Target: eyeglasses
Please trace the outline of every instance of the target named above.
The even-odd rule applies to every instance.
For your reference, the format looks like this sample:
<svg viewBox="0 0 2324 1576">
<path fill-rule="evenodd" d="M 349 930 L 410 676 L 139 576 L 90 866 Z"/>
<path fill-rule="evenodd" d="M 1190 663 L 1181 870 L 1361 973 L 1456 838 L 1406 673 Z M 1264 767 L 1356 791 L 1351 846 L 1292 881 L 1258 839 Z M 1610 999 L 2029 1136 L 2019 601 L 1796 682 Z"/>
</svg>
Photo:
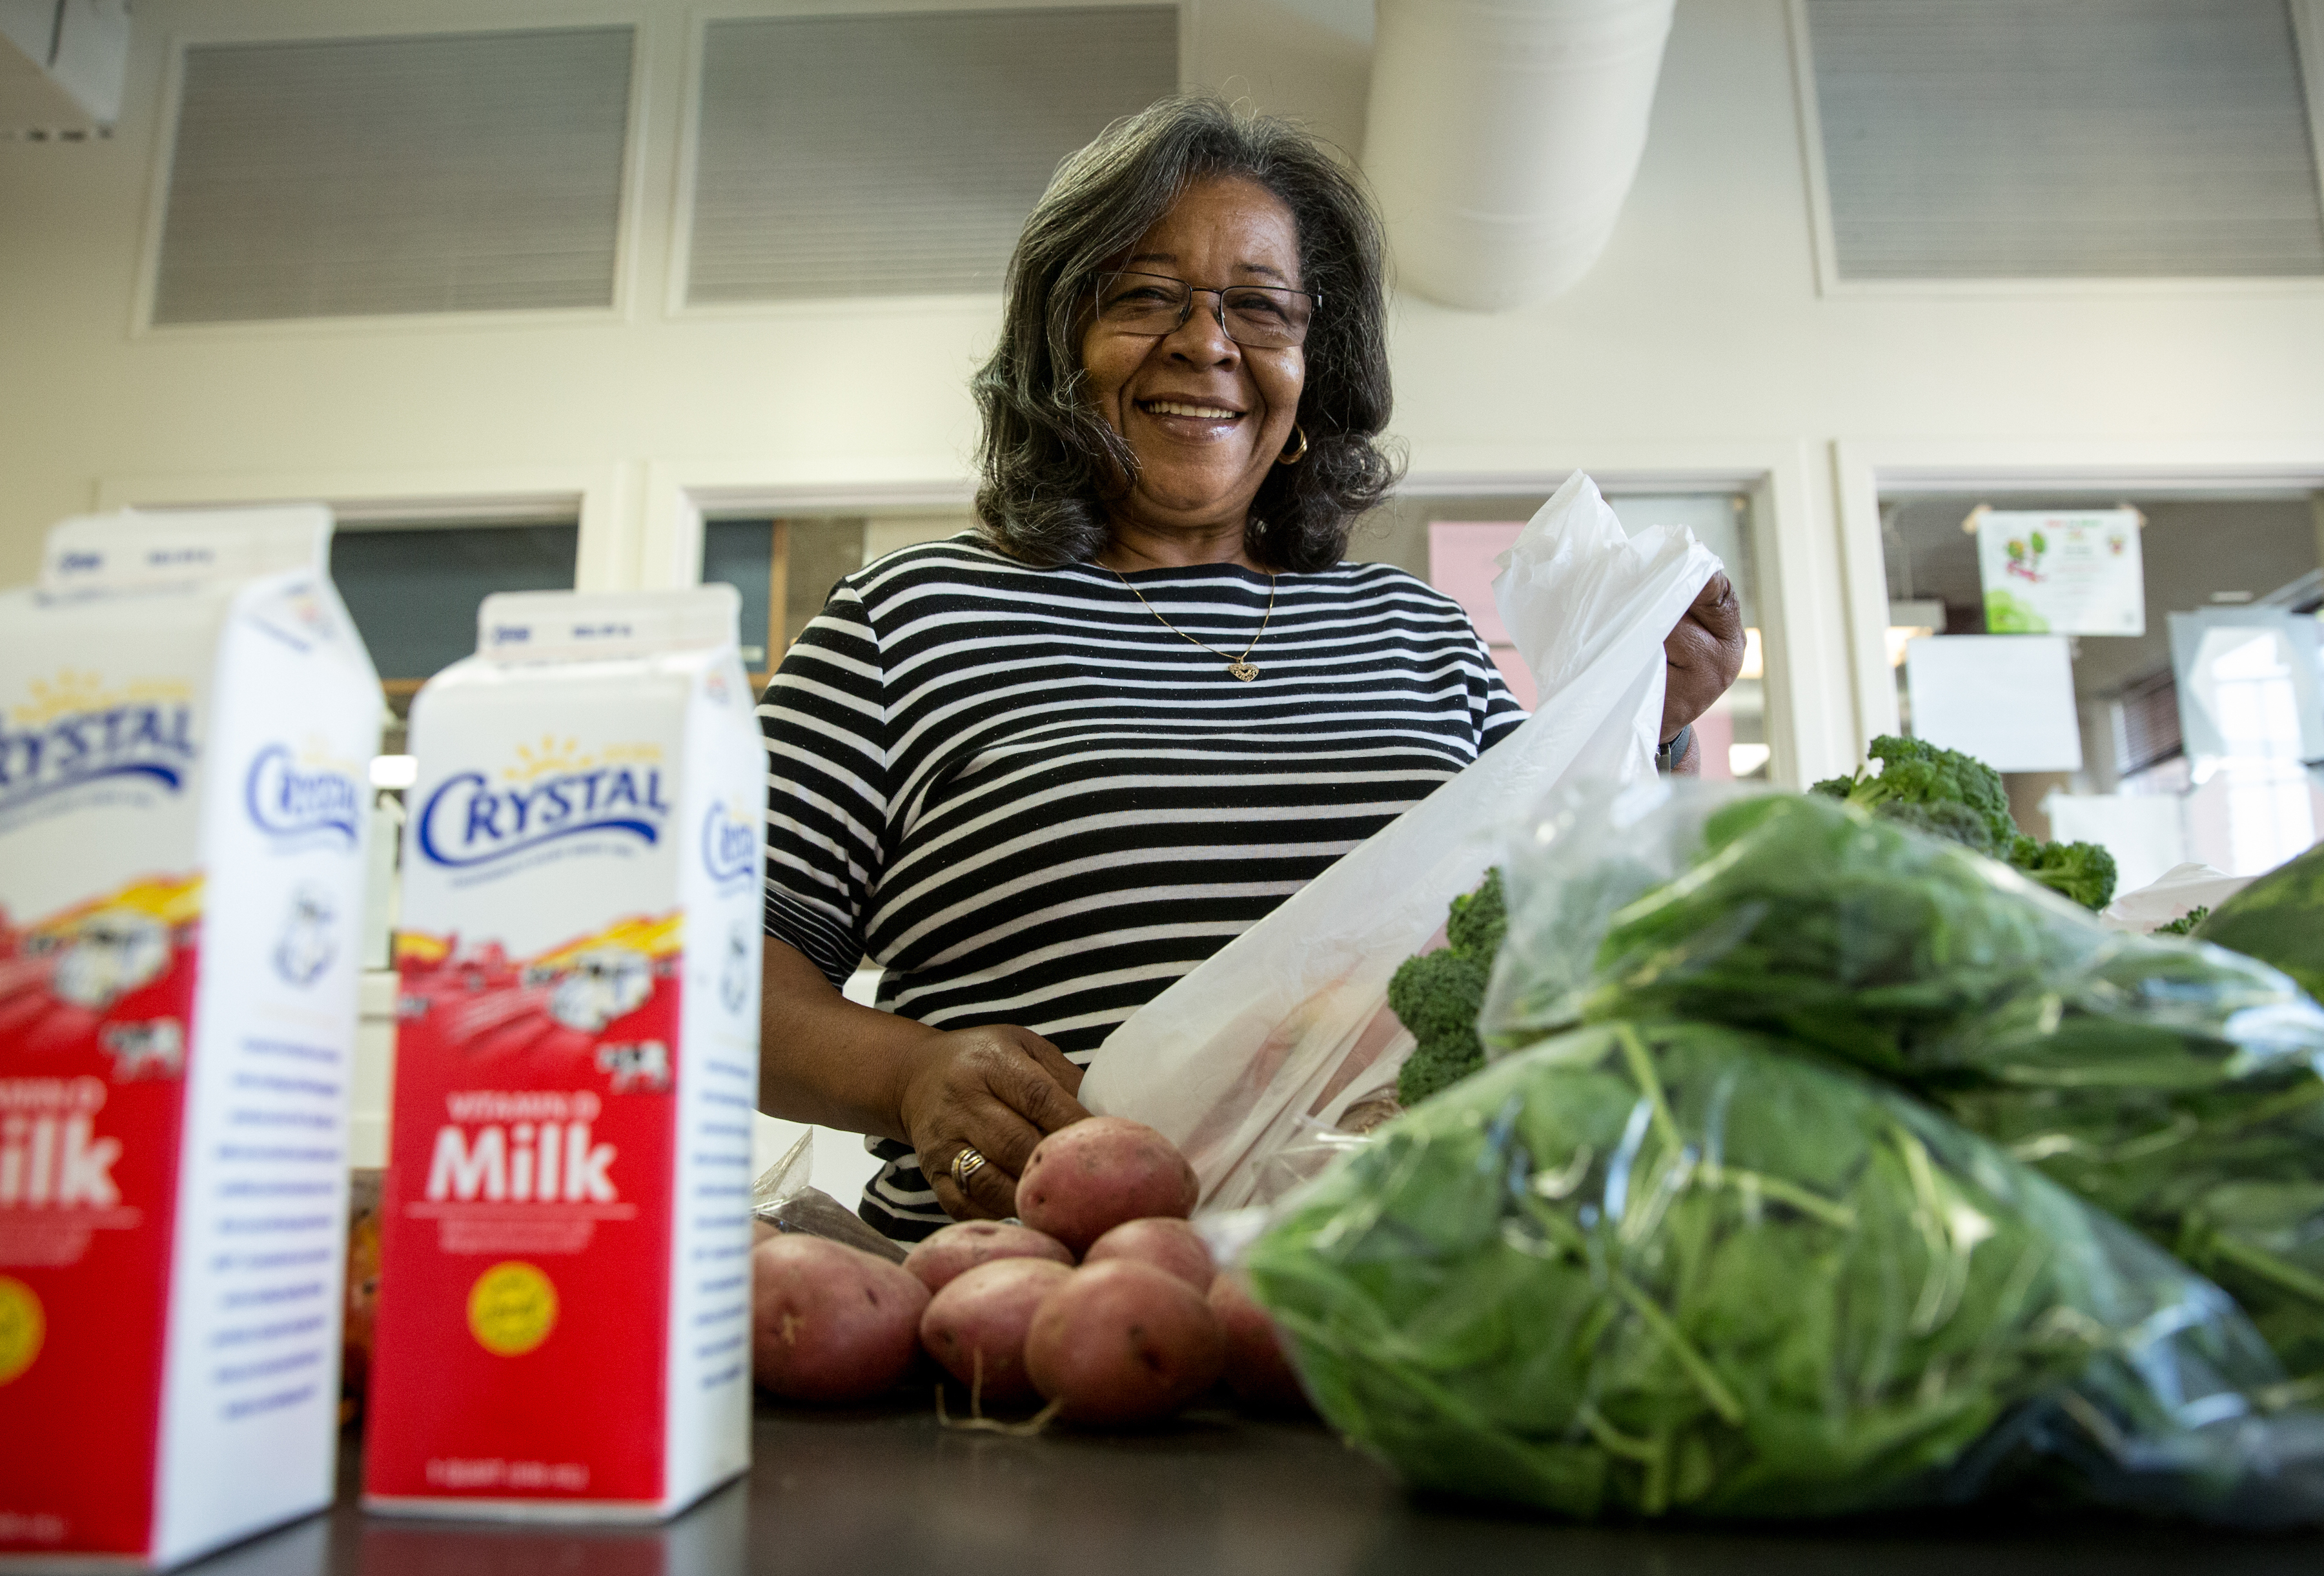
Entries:
<svg viewBox="0 0 2324 1576">
<path fill-rule="evenodd" d="M 1128 335 L 1159 336 L 1174 333 L 1188 319 L 1196 294 L 1210 294 L 1218 300 L 1213 316 L 1230 339 L 1250 348 L 1288 348 L 1303 345 L 1321 295 L 1279 287 L 1237 285 L 1218 289 L 1194 286 L 1171 276 L 1117 270 L 1096 276 L 1095 297 L 1099 324 L 1110 330 Z"/>
</svg>

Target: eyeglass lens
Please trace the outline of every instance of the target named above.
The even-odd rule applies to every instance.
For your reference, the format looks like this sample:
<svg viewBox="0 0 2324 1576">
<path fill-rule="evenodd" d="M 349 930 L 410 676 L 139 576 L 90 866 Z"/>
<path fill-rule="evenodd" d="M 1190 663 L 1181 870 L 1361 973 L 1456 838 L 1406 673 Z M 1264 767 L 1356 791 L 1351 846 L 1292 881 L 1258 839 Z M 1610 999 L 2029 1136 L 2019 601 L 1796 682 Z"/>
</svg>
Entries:
<svg viewBox="0 0 2324 1576">
<path fill-rule="evenodd" d="M 1099 318 L 1107 327 L 1127 334 L 1162 336 L 1174 332 L 1185 321 L 1196 294 L 1217 299 L 1218 316 L 1229 338 L 1252 348 L 1283 348 L 1303 345 L 1314 309 L 1314 299 L 1307 293 L 1277 287 L 1232 286 L 1219 290 L 1193 286 L 1174 277 L 1130 272 L 1117 272 L 1099 275 L 1097 293 Z"/>
</svg>

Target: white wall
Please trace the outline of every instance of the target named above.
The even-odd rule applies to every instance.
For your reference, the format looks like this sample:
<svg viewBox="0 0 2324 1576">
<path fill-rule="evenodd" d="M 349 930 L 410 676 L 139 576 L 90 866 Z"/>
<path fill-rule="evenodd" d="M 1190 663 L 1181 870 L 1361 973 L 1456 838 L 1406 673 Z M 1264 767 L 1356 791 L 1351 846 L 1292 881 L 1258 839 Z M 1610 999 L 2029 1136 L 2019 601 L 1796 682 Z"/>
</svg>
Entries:
<svg viewBox="0 0 2324 1576">
<path fill-rule="evenodd" d="M 0 582 L 29 575 L 41 530 L 60 515 L 102 502 L 318 494 L 336 499 L 566 493 L 583 501 L 583 577 L 592 584 L 661 583 L 688 571 L 683 496 L 941 505 L 964 496 L 974 419 L 963 384 L 993 331 L 992 301 L 834 302 L 673 315 L 666 305 L 690 19 L 676 4 L 473 5 L 434 0 L 145 0 L 119 134 L 103 144 L 0 143 Z M 1513 491 L 1547 484 L 1573 464 L 1635 481 L 1757 488 L 1762 576 L 1775 583 L 1775 687 L 1791 707 L 1777 764 L 1812 775 L 1837 768 L 1885 700 L 1856 693 L 1865 644 L 1882 622 L 1877 539 L 1847 500 L 1883 466 L 2044 467 L 2324 466 L 2324 289 L 2315 285 L 1821 291 L 1784 0 L 1681 0 L 1644 165 L 1614 244 L 1591 277 L 1556 303 L 1489 318 L 1404 299 L 1396 314 L 1397 421 L 1418 488 Z M 418 30 L 633 16 L 646 22 L 642 134 L 623 309 L 592 320 L 497 319 L 134 330 L 172 39 Z M 1343 144 L 1359 143 L 1370 15 L 1362 0 L 1198 0 L 1190 26 L 1189 78 L 1306 117 Z"/>
</svg>

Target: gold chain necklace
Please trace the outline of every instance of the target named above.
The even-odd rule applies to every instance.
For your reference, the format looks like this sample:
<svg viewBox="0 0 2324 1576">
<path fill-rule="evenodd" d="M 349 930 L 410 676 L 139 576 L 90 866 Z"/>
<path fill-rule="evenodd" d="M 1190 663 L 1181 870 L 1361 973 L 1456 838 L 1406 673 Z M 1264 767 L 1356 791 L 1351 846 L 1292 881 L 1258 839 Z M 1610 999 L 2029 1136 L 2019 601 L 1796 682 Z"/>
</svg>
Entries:
<svg viewBox="0 0 2324 1576">
<path fill-rule="evenodd" d="M 1269 574 L 1269 599 L 1259 630 L 1240 657 L 1231 657 L 1172 625 L 1119 570 L 1107 566 L 1140 603 L 1169 631 L 1202 649 L 1228 660 L 1227 671 L 1238 680 L 1248 682 L 1258 678 L 1260 669 L 1247 659 L 1264 633 L 1271 615 L 1276 595 L 1277 575 Z"/>
</svg>

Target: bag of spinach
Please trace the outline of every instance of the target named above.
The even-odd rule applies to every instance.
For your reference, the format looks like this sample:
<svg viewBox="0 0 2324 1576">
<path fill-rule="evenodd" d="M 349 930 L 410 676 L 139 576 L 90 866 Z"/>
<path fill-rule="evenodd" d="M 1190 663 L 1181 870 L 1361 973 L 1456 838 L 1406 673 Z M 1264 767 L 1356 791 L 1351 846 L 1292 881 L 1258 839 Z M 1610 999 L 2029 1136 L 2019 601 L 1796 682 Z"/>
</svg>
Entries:
<svg viewBox="0 0 2324 1576">
<path fill-rule="evenodd" d="M 1618 797 L 1571 796 L 1551 807 L 1507 865 L 1510 926 L 1483 1013 L 1488 1043 L 1516 1044 L 1578 1020 L 1646 1015 L 1757 1028 L 1898 1083 L 2175 1253 L 2236 1295 L 2306 1392 L 2324 1390 L 2324 1013 L 2277 970 L 2214 946 L 2116 931 L 1995 862 L 1821 797 L 1699 790 L 1675 793 L 1649 785 Z"/>
<path fill-rule="evenodd" d="M 1946 1502 L 2009 1490 L 2252 1525 L 2311 1520 L 2324 1511 L 2324 1422 L 2306 1413 L 2263 1419 L 2245 1398 L 2281 1372 L 2225 1295 L 2104 1215 L 1905 1096 L 1749 1034 L 1709 1025 L 1610 1023 L 1582 1028 L 1508 1056 L 1398 1119 L 1292 1199 L 1244 1258 L 1258 1296 L 1292 1341 L 1310 1394 L 1327 1420 L 1419 1488 L 1576 1516 L 1809 1516 Z"/>
</svg>

